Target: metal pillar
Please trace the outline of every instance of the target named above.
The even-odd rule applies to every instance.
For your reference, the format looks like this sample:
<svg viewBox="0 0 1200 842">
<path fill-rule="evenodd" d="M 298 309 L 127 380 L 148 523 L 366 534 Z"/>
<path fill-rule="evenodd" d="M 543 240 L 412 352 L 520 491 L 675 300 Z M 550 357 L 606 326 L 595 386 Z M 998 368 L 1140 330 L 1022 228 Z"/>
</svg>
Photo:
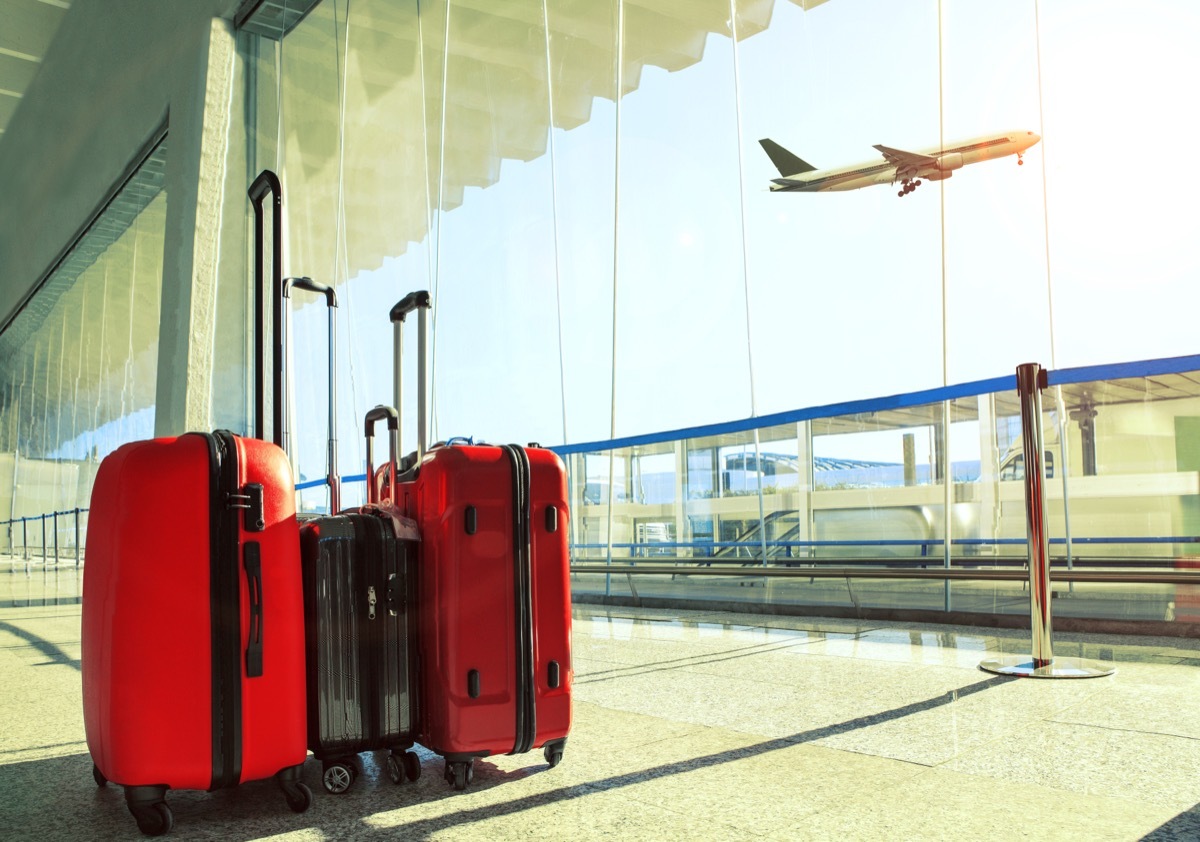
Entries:
<svg viewBox="0 0 1200 842">
<path fill-rule="evenodd" d="M 75 549 L 75 556 L 76 566 L 79 566 L 81 555 L 80 532 L 80 510 L 77 506 L 74 510 Z"/>
<path fill-rule="evenodd" d="M 1025 494 L 1026 498 L 1032 655 L 1003 656 L 982 661 L 979 666 L 986 671 L 1003 675 L 1042 678 L 1085 678 L 1111 675 L 1116 669 L 1100 662 L 1074 658 L 1054 658 L 1052 648 L 1052 596 L 1049 571 L 1049 538 L 1045 520 L 1044 449 L 1041 391 L 1045 386 L 1045 373 L 1037 363 L 1027 363 L 1017 367 L 1017 383 L 1021 409 L 1023 450 L 1025 461 Z"/>
<path fill-rule="evenodd" d="M 59 563 L 59 536 L 58 513 L 56 510 L 53 514 L 54 550 L 55 566 L 57 567 Z"/>
</svg>

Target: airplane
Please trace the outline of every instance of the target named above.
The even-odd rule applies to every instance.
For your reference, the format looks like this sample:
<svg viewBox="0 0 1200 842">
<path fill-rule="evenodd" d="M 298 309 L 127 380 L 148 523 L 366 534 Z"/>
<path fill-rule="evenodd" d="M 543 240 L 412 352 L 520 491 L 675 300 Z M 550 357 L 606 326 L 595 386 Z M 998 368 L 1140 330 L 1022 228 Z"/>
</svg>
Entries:
<svg viewBox="0 0 1200 842">
<path fill-rule="evenodd" d="M 882 145 L 873 146 L 883 155 L 884 162 L 872 161 L 830 170 L 819 170 L 768 138 L 760 139 L 760 143 L 782 176 L 772 180 L 771 191 L 819 192 L 852 190 L 874 185 L 902 183 L 898 196 L 903 197 L 921 185 L 923 180 L 936 181 L 951 177 L 954 171 L 966 165 L 1016 154 L 1018 164 L 1023 164 L 1022 154 L 1042 138 L 1032 131 L 1021 130 L 978 137 L 945 146 L 910 152 Z"/>
</svg>

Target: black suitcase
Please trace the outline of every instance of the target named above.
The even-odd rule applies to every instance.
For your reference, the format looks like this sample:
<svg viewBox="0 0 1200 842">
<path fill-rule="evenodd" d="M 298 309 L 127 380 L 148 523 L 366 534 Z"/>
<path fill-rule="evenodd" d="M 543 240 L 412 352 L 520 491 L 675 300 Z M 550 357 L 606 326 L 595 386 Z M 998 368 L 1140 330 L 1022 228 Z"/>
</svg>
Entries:
<svg viewBox="0 0 1200 842">
<path fill-rule="evenodd" d="M 418 535 L 416 524 L 376 501 L 372 483 L 368 483 L 368 505 L 359 511 L 312 519 L 301 525 L 301 549 L 305 600 L 308 713 L 308 747 L 323 764 L 322 782 L 327 792 L 343 793 L 351 786 L 359 770 L 356 754 L 366 751 L 389 750 L 385 765 L 394 783 L 417 779 L 420 773 L 420 758 L 411 750 L 417 729 L 415 581 Z M 367 476 L 372 476 L 372 427 L 377 420 L 388 419 L 393 467 L 396 447 L 397 417 L 394 409 L 378 406 L 367 415 Z"/>
</svg>

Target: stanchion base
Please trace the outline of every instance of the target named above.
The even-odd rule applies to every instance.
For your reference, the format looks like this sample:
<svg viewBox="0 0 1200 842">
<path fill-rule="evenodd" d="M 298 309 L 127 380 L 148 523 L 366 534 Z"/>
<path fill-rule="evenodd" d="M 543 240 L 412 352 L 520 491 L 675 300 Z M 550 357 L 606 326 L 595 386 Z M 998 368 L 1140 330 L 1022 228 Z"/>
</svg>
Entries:
<svg viewBox="0 0 1200 842">
<path fill-rule="evenodd" d="M 978 668 L 992 673 L 1017 677 L 1046 678 L 1095 678 L 1114 674 L 1117 669 L 1102 662 L 1076 658 L 1053 658 L 1048 665 L 1036 666 L 1031 655 L 1011 655 L 983 660 Z"/>
</svg>

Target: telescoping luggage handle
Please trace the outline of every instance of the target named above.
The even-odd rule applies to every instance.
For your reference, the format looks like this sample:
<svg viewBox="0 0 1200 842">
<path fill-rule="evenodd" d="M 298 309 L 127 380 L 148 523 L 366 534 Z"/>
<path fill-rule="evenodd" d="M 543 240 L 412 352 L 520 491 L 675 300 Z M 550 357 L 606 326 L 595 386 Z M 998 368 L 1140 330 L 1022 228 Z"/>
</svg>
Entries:
<svg viewBox="0 0 1200 842">
<path fill-rule="evenodd" d="M 263 170 L 249 186 L 248 195 L 253 205 L 255 220 L 255 319 L 254 323 L 255 339 L 255 437 L 266 440 L 265 415 L 266 383 L 264 377 L 266 361 L 264 329 L 268 289 L 273 292 L 280 289 L 282 277 L 282 188 L 277 175 L 269 170 Z M 272 279 L 269 287 L 264 282 L 264 201 L 268 195 L 272 195 Z M 275 435 L 278 443 L 279 429 L 276 419 Z M 277 402 L 276 413 L 280 410 Z"/>
<path fill-rule="evenodd" d="M 394 502 L 396 498 L 396 486 L 398 451 L 399 421 L 398 411 L 392 407 L 379 405 L 368 411 L 365 418 L 366 456 L 367 504 L 377 504 L 381 502 L 380 491 L 376 486 L 374 471 L 373 446 L 375 424 L 380 420 L 387 419 L 389 435 L 389 486 L 387 499 Z"/>
<path fill-rule="evenodd" d="M 264 329 L 267 291 L 271 291 L 274 297 L 272 322 L 274 343 L 272 366 L 273 422 L 273 442 L 290 455 L 285 419 L 286 372 L 284 359 L 286 322 L 290 324 L 290 308 L 286 308 L 286 320 L 284 303 L 292 287 L 325 295 L 329 309 L 329 442 L 327 458 L 327 479 L 330 489 L 331 511 L 337 512 L 340 507 L 340 494 L 336 468 L 335 355 L 335 326 L 333 309 L 337 306 L 334 290 L 307 277 L 283 279 L 282 274 L 282 188 L 278 176 L 270 170 L 263 170 L 249 186 L 248 195 L 253 205 L 255 217 L 255 370 L 256 377 L 255 436 L 266 440 L 265 415 L 265 346 Z M 269 287 L 264 281 L 264 201 L 268 195 L 272 195 L 272 275 Z"/>
<path fill-rule="evenodd" d="M 275 304 L 274 321 L 276 328 L 275 361 L 275 405 L 274 409 L 276 442 L 286 452 L 290 454 L 289 430 L 286 425 L 285 403 L 287 395 L 287 378 L 284 371 L 284 357 L 286 350 L 286 337 L 290 334 L 291 308 L 285 304 L 289 298 L 291 289 L 304 290 L 325 295 L 328 311 L 328 373 L 328 423 L 327 482 L 330 492 L 330 512 L 337 513 L 340 509 L 340 491 L 337 470 L 336 443 L 337 437 L 335 396 L 336 392 L 336 339 L 335 324 L 336 294 L 332 287 L 314 281 L 309 277 L 283 278 Z"/>
<path fill-rule="evenodd" d="M 428 291 L 416 291 L 407 295 L 393 307 L 390 313 L 394 337 L 394 405 L 397 410 L 403 410 L 402 374 L 403 324 L 408 313 L 418 310 L 418 360 L 417 385 L 418 397 L 416 458 L 419 465 L 426 448 L 427 391 L 426 374 L 427 332 L 427 313 L 432 303 Z M 400 430 L 398 426 L 396 435 L 399 439 Z"/>
</svg>

